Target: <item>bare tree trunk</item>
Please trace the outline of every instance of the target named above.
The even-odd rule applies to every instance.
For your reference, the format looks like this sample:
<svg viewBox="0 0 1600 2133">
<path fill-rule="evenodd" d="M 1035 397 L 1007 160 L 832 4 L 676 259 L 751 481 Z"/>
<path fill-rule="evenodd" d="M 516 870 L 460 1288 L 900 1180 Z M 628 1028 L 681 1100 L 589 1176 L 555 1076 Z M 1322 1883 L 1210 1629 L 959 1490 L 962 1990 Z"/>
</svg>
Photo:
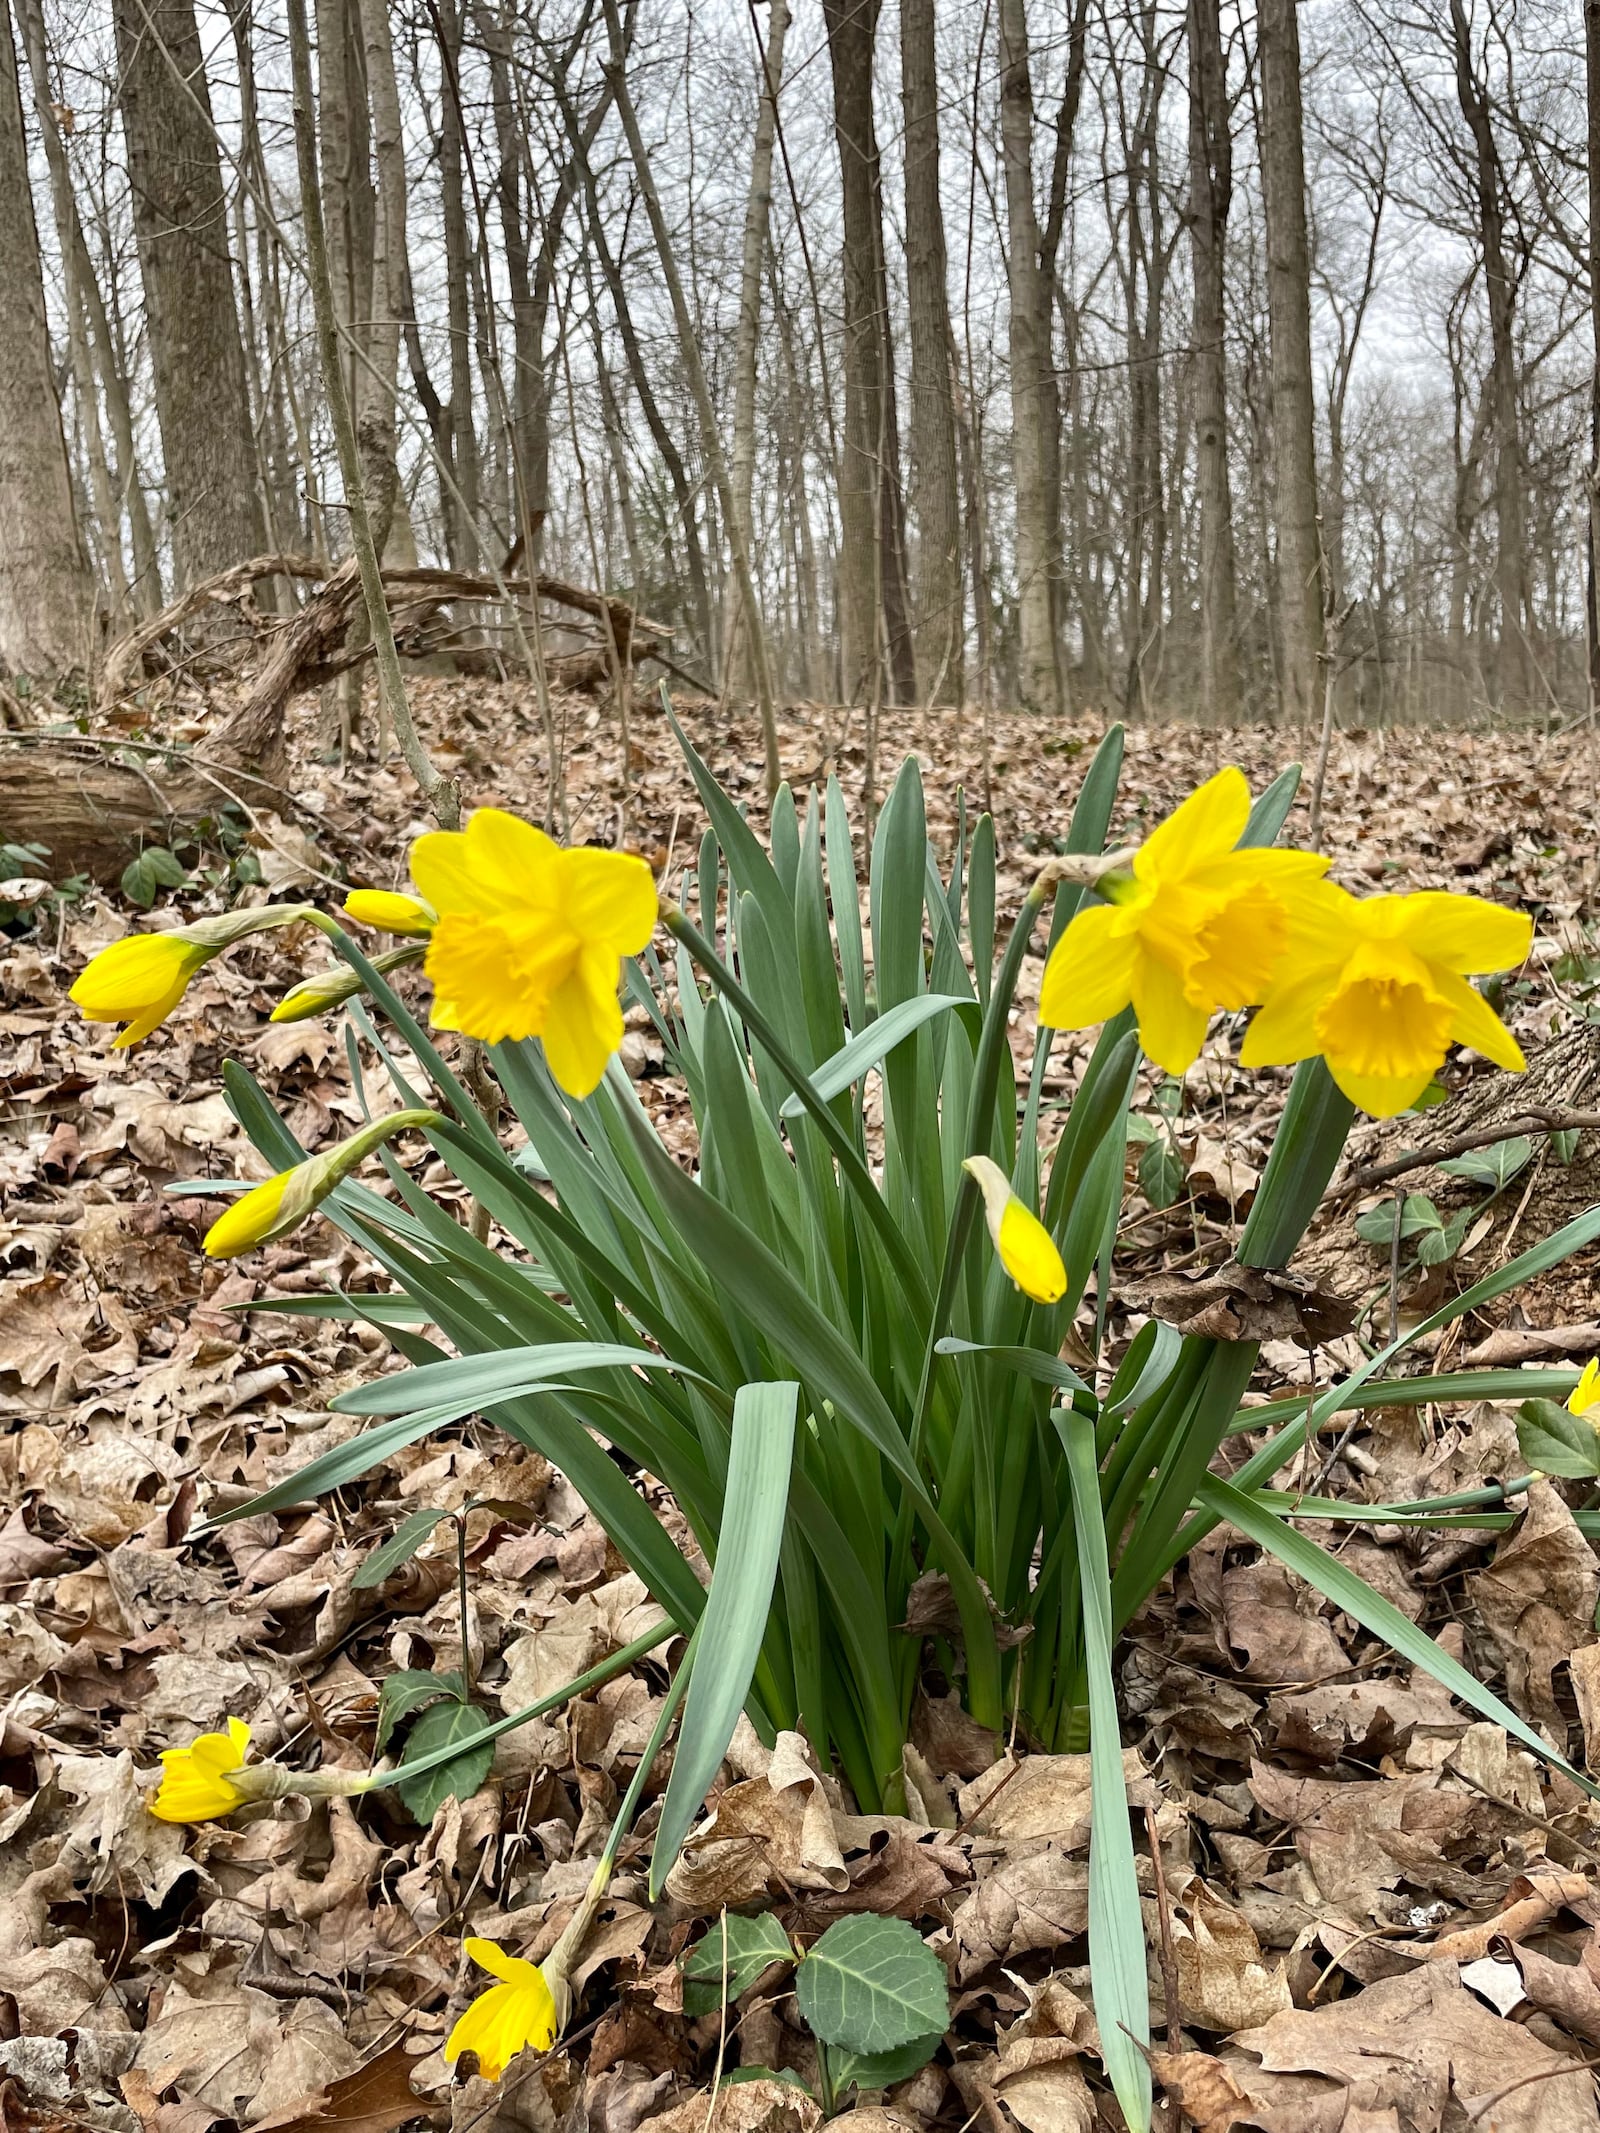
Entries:
<svg viewBox="0 0 1600 2133">
<path fill-rule="evenodd" d="M 758 713 L 762 724 L 769 795 L 782 780 L 766 629 L 757 594 L 749 555 L 733 506 L 730 482 L 710 392 L 645 144 L 625 78 L 625 45 L 616 0 L 603 0 L 610 48 L 609 82 L 630 151 L 676 322 L 680 349 L 700 421 L 702 450 L 724 513 L 735 575 L 738 581 L 756 676 Z"/>
<path fill-rule="evenodd" d="M 1052 584 L 1051 500 L 1044 443 L 1047 411 L 1043 381 L 1050 362 L 1049 289 L 1041 289 L 1040 236 L 1034 197 L 1032 161 L 1033 105 L 1025 0 L 999 0 L 1001 60 L 1000 112 L 1009 241 L 1009 350 L 1020 640 L 1018 690 L 1025 706 L 1054 715 L 1063 709 L 1062 675 Z"/>
<path fill-rule="evenodd" d="M 478 564 L 479 465 L 472 393 L 469 243 L 464 200 L 464 143 L 459 81 L 463 20 L 461 0 L 441 0 L 439 11 L 441 62 L 447 76 L 441 107 L 439 154 L 442 219 L 445 248 L 447 324 L 449 340 L 450 386 L 448 406 L 449 464 L 460 497 L 448 492 L 441 497 L 448 551 L 457 567 L 470 570 Z"/>
<path fill-rule="evenodd" d="M 752 498 L 756 452 L 755 417 L 762 278 L 770 217 L 773 155 L 789 13 L 787 0 L 771 0 L 765 46 L 761 58 L 761 84 L 743 234 L 738 321 L 734 353 L 734 403 L 730 474 L 733 507 L 746 548 L 752 545 Z M 724 644 L 732 643 L 732 629 L 724 624 Z"/>
<path fill-rule="evenodd" d="M 404 534 L 398 545 L 415 552 L 404 510 L 396 511 L 399 498 L 396 422 L 396 390 L 402 317 L 407 309 L 406 176 L 400 104 L 395 74 L 387 0 L 359 0 L 377 179 L 377 204 L 372 272 L 373 301 L 355 407 L 363 483 L 375 545 L 381 558 L 391 544 L 391 531 Z"/>
<path fill-rule="evenodd" d="M 1203 704 L 1208 721 L 1218 723 L 1238 714 L 1239 693 L 1234 536 L 1228 457 L 1225 275 L 1227 226 L 1232 196 L 1232 141 L 1218 0 L 1188 0 L 1190 187 L 1188 209 L 1193 275 L 1192 358 L 1199 525 Z"/>
<path fill-rule="evenodd" d="M 905 596 L 903 524 L 886 309 L 879 157 L 873 111 L 873 53 L 880 0 L 823 0 L 833 82 L 835 131 L 841 167 L 845 419 L 839 475 L 841 538 L 839 565 L 842 645 L 846 694 L 857 701 L 881 701 L 890 678 L 904 701 L 915 699 L 915 671 Z M 884 649 L 889 653 L 889 676 L 883 674 Z"/>
<path fill-rule="evenodd" d="M 1299 37 L 1295 0 L 1260 0 L 1258 13 L 1262 186 L 1266 220 L 1279 608 L 1283 652 L 1282 707 L 1285 717 L 1303 724 L 1321 712 L 1320 666 L 1324 643 L 1324 598 L 1318 517 Z"/>
<path fill-rule="evenodd" d="M 92 664 L 95 588 L 73 508 L 72 486 L 50 355 L 37 231 L 33 212 L 18 66 L 8 6 L 0 0 L 0 291 L 0 376 L 5 382 L 5 415 L 0 421 L 0 670 L 52 679 Z"/>
<path fill-rule="evenodd" d="M 161 608 L 161 579 L 156 547 L 144 492 L 139 480 L 131 410 L 123 365 L 119 363 L 70 178 L 50 80 L 44 19 L 40 0 L 19 0 L 18 17 L 33 84 L 34 105 L 50 171 L 53 206 L 71 303 L 74 290 L 80 303 L 117 458 L 112 474 L 120 510 L 127 511 L 133 568 L 132 597 L 136 613 L 148 618 Z"/>
<path fill-rule="evenodd" d="M 562 101 L 587 215 L 590 241 L 611 299 L 630 377 L 651 436 L 665 466 L 684 533 L 686 560 L 695 624 L 703 656 L 710 661 L 715 653 L 710 592 L 696 509 L 696 486 L 690 479 L 682 453 L 662 413 L 645 356 L 635 328 L 624 278 L 606 236 L 602 209 L 577 110 L 563 94 Z"/>
<path fill-rule="evenodd" d="M 176 581 L 181 587 L 261 551 L 266 540 L 241 338 L 230 262 L 227 206 L 192 0 L 115 0 L 120 96 L 158 416 L 163 445 Z"/>
<path fill-rule="evenodd" d="M 1474 143 L 1477 206 L 1491 336 L 1492 362 L 1489 385 L 1496 447 L 1495 498 L 1497 532 L 1496 587 L 1500 609 L 1498 654 L 1495 663 L 1496 694 L 1508 709 L 1525 706 L 1531 681 L 1525 624 L 1527 586 L 1520 421 L 1514 323 L 1515 286 L 1506 260 L 1502 176 L 1488 93 L 1475 74 L 1469 27 L 1461 0 L 1449 0 L 1458 102 Z"/>
<path fill-rule="evenodd" d="M 911 507 L 917 530 L 916 566 L 913 575 L 913 631 L 923 690 L 929 701 L 960 704 L 964 696 L 964 614 L 960 511 L 945 237 L 939 182 L 940 154 L 934 0 L 901 0 L 902 95 L 905 124 L 905 177 L 906 268 L 911 369 Z"/>
</svg>

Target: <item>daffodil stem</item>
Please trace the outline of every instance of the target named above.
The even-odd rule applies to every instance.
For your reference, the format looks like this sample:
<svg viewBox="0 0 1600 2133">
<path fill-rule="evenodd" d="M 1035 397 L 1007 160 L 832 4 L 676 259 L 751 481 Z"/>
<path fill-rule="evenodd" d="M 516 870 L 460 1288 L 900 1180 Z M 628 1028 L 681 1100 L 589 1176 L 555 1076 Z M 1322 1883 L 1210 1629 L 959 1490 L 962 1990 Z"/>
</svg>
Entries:
<svg viewBox="0 0 1600 2133">
<path fill-rule="evenodd" d="M 664 1745 L 689 1683 L 701 1628 L 697 1624 L 671 1683 L 582 1899 L 548 1956 L 540 1966 L 555 2003 L 557 2035 L 561 2033 L 570 2014 L 573 1996 L 569 1978 L 599 1907 L 606 1897 L 620 1848 L 635 1818 L 651 1768 Z"/>
</svg>

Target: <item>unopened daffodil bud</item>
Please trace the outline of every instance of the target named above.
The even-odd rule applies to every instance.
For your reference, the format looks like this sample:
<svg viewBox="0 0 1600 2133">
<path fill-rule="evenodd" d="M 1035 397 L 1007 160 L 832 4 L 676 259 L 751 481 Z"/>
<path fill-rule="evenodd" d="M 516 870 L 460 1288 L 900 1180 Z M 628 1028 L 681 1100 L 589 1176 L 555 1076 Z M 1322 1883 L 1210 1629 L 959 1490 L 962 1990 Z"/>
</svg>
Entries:
<svg viewBox="0 0 1600 2133">
<path fill-rule="evenodd" d="M 1585 1366 L 1578 1382 L 1565 1404 L 1569 1412 L 1579 1417 L 1592 1417 L 1600 1427 L 1600 1398 L 1600 1359 L 1591 1359 Z"/>
<path fill-rule="evenodd" d="M 431 935 L 438 922 L 438 915 L 431 905 L 418 897 L 398 892 L 358 889 L 347 895 L 343 907 L 345 915 L 358 924 L 397 935 L 424 938 Z"/>
<path fill-rule="evenodd" d="M 1018 1288 L 1035 1302 L 1048 1305 L 1059 1301 L 1067 1289 L 1067 1276 L 1061 1256 L 1047 1229 L 1015 1194 L 1001 1169 L 987 1156 L 971 1156 L 962 1165 L 983 1193 L 988 1230 L 1004 1269 Z"/>
<path fill-rule="evenodd" d="M 344 1142 L 270 1178 L 241 1197 L 211 1227 L 204 1240 L 204 1251 L 213 1258 L 230 1258 L 277 1239 L 297 1227 L 376 1147 L 400 1131 L 440 1123 L 440 1114 L 430 1109 L 411 1109 L 369 1123 Z"/>
<path fill-rule="evenodd" d="M 315 916 L 311 906 L 277 905 L 228 913 L 165 932 L 130 934 L 94 955 L 71 988 L 70 997 L 89 1021 L 124 1021 L 127 1025 L 114 1041 L 114 1048 L 124 1048 L 144 1038 L 163 1022 L 181 1000 L 194 975 L 215 956 L 245 937 Z"/>
<path fill-rule="evenodd" d="M 175 1823 L 197 1823 L 224 1817 L 250 1802 L 279 1798 L 295 1793 L 321 1797 L 355 1795 L 373 1788 L 375 1773 L 337 1769 L 297 1772 L 270 1760 L 247 1762 L 252 1729 L 241 1719 L 228 1717 L 225 1731 L 202 1734 L 185 1747 L 162 1751 L 163 1777 L 148 1809 L 156 1818 Z"/>
<path fill-rule="evenodd" d="M 362 989 L 362 980 L 354 970 L 341 966 L 320 973 L 297 984 L 287 992 L 272 1011 L 271 1021 L 285 1023 L 312 1018 L 337 1008 Z M 372 967 L 381 973 L 421 960 L 427 951 L 425 941 L 409 941 L 403 945 L 372 958 Z"/>
<path fill-rule="evenodd" d="M 469 2051 L 476 2055 L 481 2075 L 497 2082 L 513 2059 L 526 2047 L 547 2052 L 557 2037 L 558 2009 L 541 1967 L 508 1953 L 490 1940 L 470 1937 L 463 1942 L 464 1953 L 499 1981 L 477 1997 L 454 2024 L 443 2050 L 448 2063 Z"/>
</svg>

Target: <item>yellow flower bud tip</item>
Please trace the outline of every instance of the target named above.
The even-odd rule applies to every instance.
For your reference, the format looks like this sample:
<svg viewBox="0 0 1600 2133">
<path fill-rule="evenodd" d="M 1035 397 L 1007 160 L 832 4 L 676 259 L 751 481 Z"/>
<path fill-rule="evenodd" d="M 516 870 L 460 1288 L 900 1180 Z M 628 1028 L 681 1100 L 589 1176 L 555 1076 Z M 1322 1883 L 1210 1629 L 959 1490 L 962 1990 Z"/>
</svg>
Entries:
<svg viewBox="0 0 1600 2133">
<path fill-rule="evenodd" d="M 1591 1359 L 1585 1366 L 1578 1383 L 1565 1404 L 1568 1410 L 1576 1416 L 1583 1417 L 1600 1408 L 1600 1359 Z"/>
<path fill-rule="evenodd" d="M 426 1127 L 439 1123 L 440 1113 L 427 1109 L 408 1109 L 368 1123 L 344 1142 L 266 1180 L 239 1199 L 214 1223 L 204 1239 L 203 1249 L 213 1258 L 231 1258 L 289 1233 L 303 1221 L 385 1140 L 412 1127 Z"/>
<path fill-rule="evenodd" d="M 547 2052 L 556 2040 L 556 2005 L 542 1971 L 535 1964 L 511 1955 L 489 1940 L 469 1938 L 462 1945 L 472 1960 L 500 1981 L 478 1996 L 454 2024 L 443 2051 L 450 2064 L 466 2052 L 475 2053 L 482 2076 L 497 2082 L 516 2055 L 527 2047 Z"/>
<path fill-rule="evenodd" d="M 1336 1083 L 1353 1104 L 1377 1117 L 1394 1116 L 1410 1107 L 1429 1085 L 1452 1043 L 1465 1043 L 1505 1070 L 1521 1072 L 1527 1062 L 1509 1030 L 1468 978 L 1520 964 L 1531 946 L 1532 921 L 1525 915 L 1468 895 L 1435 891 L 1357 899 L 1329 882 L 1312 883 L 1297 903 L 1281 981 L 1274 985 L 1246 1035 L 1240 1054 L 1243 1065 L 1291 1064 L 1320 1053 Z"/>
<path fill-rule="evenodd" d="M 431 935 L 438 922 L 438 915 L 431 905 L 419 898 L 404 893 L 359 889 L 347 895 L 343 907 L 345 915 L 357 924 L 402 936 L 423 937 Z"/>
<path fill-rule="evenodd" d="M 427 950 L 426 970 L 434 985 L 433 1024 L 491 1044 L 538 1036 L 557 1085 L 575 1099 L 592 1094 L 623 1037 L 623 1019 L 618 995 L 623 958 L 643 952 L 657 923 L 658 898 L 650 867 L 637 855 L 584 847 L 564 849 L 538 829 L 499 809 L 481 808 L 463 832 L 431 832 L 417 839 L 410 856 L 411 874 L 423 896 L 440 915 Z"/>
<path fill-rule="evenodd" d="M 1076 1028 L 1103 1021 L 1133 1004 L 1145 1053 L 1170 1073 L 1181 1076 L 1198 1056 L 1212 1012 L 1239 1009 L 1263 1000 L 1285 960 L 1297 895 L 1328 870 L 1323 855 L 1239 846 L 1252 804 L 1244 772 L 1230 765 L 1200 787 L 1135 850 L 1129 868 L 1115 870 L 1098 883 L 1100 900 L 1078 911 L 1049 957 L 1041 987 L 1039 1019 L 1047 1027 Z"/>
<path fill-rule="evenodd" d="M 181 931 L 129 935 L 113 943 L 94 956 L 71 987 L 70 996 L 88 1021 L 124 1021 L 128 1024 L 115 1039 L 114 1048 L 124 1048 L 144 1038 L 166 1018 L 182 998 L 192 977 L 217 950 Z"/>
<path fill-rule="evenodd" d="M 252 1731 L 242 1720 L 229 1717 L 226 1731 L 202 1734 L 185 1748 L 162 1751 L 163 1776 L 149 1811 L 161 1820 L 177 1823 L 195 1823 L 226 1816 L 246 1801 L 249 1794 L 233 1782 L 245 1763 Z"/>
<path fill-rule="evenodd" d="M 209 1229 L 202 1243 L 206 1255 L 215 1259 L 231 1258 L 252 1250 L 283 1232 L 281 1221 L 285 1196 L 297 1173 L 293 1167 L 274 1176 L 234 1201 Z"/>
<path fill-rule="evenodd" d="M 963 1167 L 982 1191 L 990 1236 L 1004 1269 L 1020 1291 L 1038 1303 L 1048 1305 L 1058 1302 L 1066 1291 L 1067 1277 L 1061 1256 L 1047 1229 L 1013 1192 L 1003 1172 L 988 1157 L 976 1156 L 966 1159 Z"/>
</svg>

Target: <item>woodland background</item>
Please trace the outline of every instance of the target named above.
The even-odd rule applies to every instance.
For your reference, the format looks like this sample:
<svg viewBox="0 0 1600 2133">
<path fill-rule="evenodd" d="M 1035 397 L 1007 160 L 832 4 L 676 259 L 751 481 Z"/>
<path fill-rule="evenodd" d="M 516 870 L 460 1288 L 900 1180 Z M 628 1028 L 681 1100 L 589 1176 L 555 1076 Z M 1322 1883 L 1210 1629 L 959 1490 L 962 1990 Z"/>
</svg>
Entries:
<svg viewBox="0 0 1600 2133">
<path fill-rule="evenodd" d="M 333 291 L 369 501 L 386 560 L 515 580 L 529 557 L 555 579 L 616 595 L 650 630 L 600 619 L 590 649 L 628 666 L 653 643 L 712 693 L 862 704 L 961 703 L 1363 723 L 1584 712 L 1596 667 L 1590 605 L 1598 287 L 1589 145 L 1600 122 L 1600 8 L 1577 0 L 1188 0 L 756 0 L 646 8 L 631 0 L 315 0 L 316 134 Z M 45 680 L 95 668 L 106 646 L 212 575 L 267 556 L 299 559 L 258 584 L 265 612 L 287 615 L 350 545 L 306 293 L 306 237 L 291 123 L 291 19 L 278 0 L 6 0 L 0 40 L 0 377 L 0 669 Z M 543 651 L 503 599 L 456 610 L 458 650 L 530 670 Z"/>
</svg>

